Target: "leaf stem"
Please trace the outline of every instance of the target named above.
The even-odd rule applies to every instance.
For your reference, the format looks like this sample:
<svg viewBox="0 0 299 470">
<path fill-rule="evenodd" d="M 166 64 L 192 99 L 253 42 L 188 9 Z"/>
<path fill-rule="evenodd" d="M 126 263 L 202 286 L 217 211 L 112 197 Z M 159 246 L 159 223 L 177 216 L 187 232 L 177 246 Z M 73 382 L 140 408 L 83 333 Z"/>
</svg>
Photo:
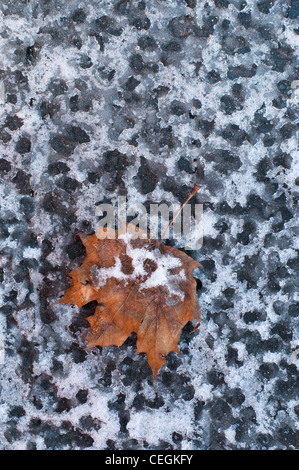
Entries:
<svg viewBox="0 0 299 470">
<path fill-rule="evenodd" d="M 185 206 L 189 201 L 196 193 L 200 188 L 200 187 L 195 184 L 194 183 L 194 187 L 192 191 L 185 201 L 181 206 L 172 219 L 161 236 L 156 246 L 159 247 L 163 240 L 167 232 L 178 216 L 181 212 Z"/>
</svg>

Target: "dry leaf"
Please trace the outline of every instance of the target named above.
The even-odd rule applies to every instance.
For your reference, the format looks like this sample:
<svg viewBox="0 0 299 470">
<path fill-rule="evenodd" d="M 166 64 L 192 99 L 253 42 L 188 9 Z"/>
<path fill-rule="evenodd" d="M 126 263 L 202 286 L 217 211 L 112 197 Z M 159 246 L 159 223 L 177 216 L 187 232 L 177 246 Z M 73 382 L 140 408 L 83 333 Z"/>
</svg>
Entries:
<svg viewBox="0 0 299 470">
<path fill-rule="evenodd" d="M 87 336 L 88 348 L 95 346 L 122 345 L 133 331 L 137 334 L 137 353 L 145 352 L 153 372 L 154 380 L 170 350 L 179 353 L 178 344 L 183 327 L 191 320 L 200 321 L 200 311 L 196 294 L 196 282 L 193 276 L 193 271 L 200 264 L 178 249 L 151 240 L 143 239 L 119 239 L 117 230 L 104 228 L 95 235 L 78 234 L 86 249 L 87 255 L 82 265 L 71 272 L 72 284 L 64 296 L 58 303 L 75 304 L 80 307 L 92 301 L 97 301 L 98 305 L 93 316 L 89 317 L 90 330 Z M 135 230 L 135 226 L 126 223 L 128 233 Z"/>
</svg>

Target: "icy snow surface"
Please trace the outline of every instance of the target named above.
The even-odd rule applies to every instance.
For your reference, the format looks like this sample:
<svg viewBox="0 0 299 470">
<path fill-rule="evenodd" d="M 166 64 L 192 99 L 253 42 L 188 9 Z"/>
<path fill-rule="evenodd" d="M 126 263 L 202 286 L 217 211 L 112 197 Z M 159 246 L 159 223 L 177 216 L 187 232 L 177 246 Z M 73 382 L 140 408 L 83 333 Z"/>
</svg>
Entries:
<svg viewBox="0 0 299 470">
<path fill-rule="evenodd" d="M 0 276 L 2 280 L 0 302 L 0 449 L 293 449 L 298 447 L 298 336 L 295 329 L 297 316 L 295 201 L 298 195 L 297 109 L 298 105 L 298 2 L 291 0 L 150 0 L 108 0 L 83 2 L 78 0 L 0 0 L 0 131 L 1 221 Z M 204 266 L 196 270 L 199 302 L 203 312 L 201 326 L 192 335 L 193 324 L 186 325 L 179 344 L 181 356 L 171 352 L 154 382 L 144 354 L 136 356 L 136 338 L 133 333 L 123 346 L 85 350 L 88 322 L 84 319 L 94 313 L 94 303 L 80 309 L 66 305 L 54 305 L 69 285 L 68 273 L 83 261 L 85 253 L 76 233 L 93 233 L 97 224 L 96 207 L 103 203 L 116 204 L 118 196 L 126 196 L 128 204 L 183 203 L 195 183 L 201 186 L 195 200 L 204 205 L 204 241 L 201 249 L 187 253 Z M 178 240 L 173 246 L 184 249 Z"/>
</svg>

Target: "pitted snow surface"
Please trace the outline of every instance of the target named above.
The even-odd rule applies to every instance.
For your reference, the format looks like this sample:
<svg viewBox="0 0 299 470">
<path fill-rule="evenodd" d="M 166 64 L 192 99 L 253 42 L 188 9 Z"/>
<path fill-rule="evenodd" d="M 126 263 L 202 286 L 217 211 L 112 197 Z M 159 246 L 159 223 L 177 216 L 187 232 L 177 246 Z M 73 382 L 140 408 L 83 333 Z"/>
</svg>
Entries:
<svg viewBox="0 0 299 470">
<path fill-rule="evenodd" d="M 298 338 L 295 327 L 297 319 L 295 202 L 298 196 L 296 158 L 298 91 L 298 2 L 291 0 L 169 0 L 108 0 L 83 2 L 79 0 L 2 0 L 0 6 L 0 149 L 1 202 L 0 419 L 0 448 L 7 449 L 292 449 L 298 447 Z M 84 319 L 94 313 L 94 303 L 79 309 L 65 305 L 53 306 L 69 285 L 68 273 L 84 260 L 84 248 L 74 236 L 79 232 L 92 233 L 97 225 L 96 206 L 107 202 L 115 205 L 119 196 L 126 196 L 128 204 L 183 203 L 196 182 L 201 186 L 195 201 L 204 204 L 204 240 L 202 248 L 188 253 L 204 266 L 196 271 L 199 302 L 203 311 L 201 327 L 192 334 L 193 324 L 185 326 L 179 346 L 182 354 L 170 353 L 154 384 L 145 355 L 136 355 L 136 338 L 132 334 L 123 346 L 85 350 L 88 322 Z"/>
</svg>

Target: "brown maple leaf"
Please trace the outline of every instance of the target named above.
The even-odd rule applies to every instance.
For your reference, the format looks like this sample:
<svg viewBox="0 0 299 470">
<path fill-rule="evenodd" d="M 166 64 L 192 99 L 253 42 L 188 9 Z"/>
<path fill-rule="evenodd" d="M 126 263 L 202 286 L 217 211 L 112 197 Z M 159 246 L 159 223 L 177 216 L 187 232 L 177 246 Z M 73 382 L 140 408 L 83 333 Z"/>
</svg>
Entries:
<svg viewBox="0 0 299 470">
<path fill-rule="evenodd" d="M 193 271 L 200 264 L 178 249 L 147 239 L 124 239 L 118 238 L 118 231 L 110 228 L 103 228 L 95 235 L 78 234 L 86 249 L 86 257 L 82 265 L 71 272 L 72 284 L 58 303 L 75 304 L 80 307 L 92 301 L 98 301 L 94 315 L 88 318 L 90 329 L 87 335 L 88 348 L 95 346 L 122 345 L 132 332 L 137 333 L 137 353 L 145 352 L 152 370 L 154 379 L 170 351 L 179 353 L 178 344 L 183 327 L 191 320 L 197 321 L 199 326 L 201 314 L 196 295 L 196 282 L 193 276 Z M 126 223 L 128 233 L 134 232 L 135 226 Z"/>
</svg>

